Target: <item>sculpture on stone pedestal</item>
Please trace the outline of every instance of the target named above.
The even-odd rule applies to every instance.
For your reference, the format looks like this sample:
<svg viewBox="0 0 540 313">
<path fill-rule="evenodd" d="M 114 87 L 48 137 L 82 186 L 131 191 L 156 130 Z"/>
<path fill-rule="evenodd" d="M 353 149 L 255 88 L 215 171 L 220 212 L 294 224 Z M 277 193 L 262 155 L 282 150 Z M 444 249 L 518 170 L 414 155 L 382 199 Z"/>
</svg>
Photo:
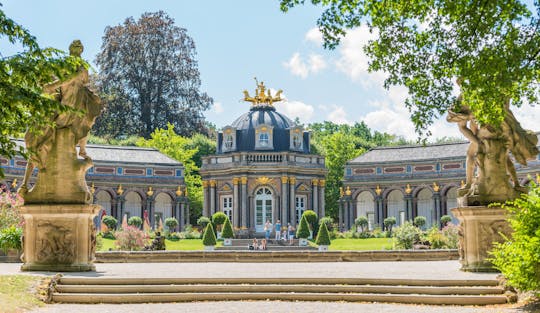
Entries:
<svg viewBox="0 0 540 313">
<path fill-rule="evenodd" d="M 26 147 L 30 153 L 23 183 L 19 191 L 25 202 L 21 212 L 25 221 L 23 243 L 22 270 L 71 271 L 87 271 L 94 270 L 95 230 L 93 219 L 101 207 L 92 203 L 92 194 L 89 190 L 85 178 L 86 171 L 92 166 L 92 161 L 86 152 L 86 138 L 96 118 L 100 114 L 102 107 L 100 98 L 89 88 L 88 70 L 82 66 L 67 80 L 53 82 L 44 86 L 44 92 L 71 109 L 66 111 L 53 113 L 47 126 L 35 131 L 28 131 L 25 136 Z M 70 45 L 70 55 L 79 58 L 84 48 L 80 41 L 76 40 Z M 27 187 L 35 167 L 38 168 L 37 180 L 32 188 Z M 79 148 L 78 154 L 76 148 L 78 144 Z"/>
<path fill-rule="evenodd" d="M 455 106 L 448 113 L 447 120 L 458 124 L 459 129 L 470 142 L 467 153 L 466 166 L 466 180 L 458 191 L 458 207 L 451 210 L 460 222 L 460 256 L 463 270 L 470 271 L 494 271 L 489 259 L 489 252 L 492 248 L 494 242 L 502 242 L 511 235 L 511 229 L 506 219 L 506 212 L 499 204 L 518 197 L 528 190 L 520 185 L 512 159 L 523 165 L 527 165 L 527 160 L 535 158 L 539 151 L 537 147 L 538 139 L 535 133 L 523 129 L 510 110 L 508 99 L 504 106 L 504 118 L 500 125 L 483 125 L 479 124 L 467 104 L 462 101 L 463 97 L 460 95 Z"/>
</svg>

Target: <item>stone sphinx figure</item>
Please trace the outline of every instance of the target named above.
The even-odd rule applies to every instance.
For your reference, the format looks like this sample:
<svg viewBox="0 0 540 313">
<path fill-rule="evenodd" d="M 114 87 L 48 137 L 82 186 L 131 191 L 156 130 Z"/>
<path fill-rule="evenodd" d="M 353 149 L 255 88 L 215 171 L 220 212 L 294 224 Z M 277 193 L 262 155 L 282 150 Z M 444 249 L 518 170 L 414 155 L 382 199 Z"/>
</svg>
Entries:
<svg viewBox="0 0 540 313">
<path fill-rule="evenodd" d="M 76 110 L 74 112 L 55 113 L 51 118 L 52 123 L 36 131 L 28 131 L 25 136 L 26 147 L 30 154 L 23 182 L 19 192 L 27 204 L 91 204 L 92 196 L 88 189 L 85 179 L 85 172 L 92 166 L 92 162 L 85 149 L 87 136 L 102 108 L 101 100 L 89 87 L 89 80 L 87 68 L 81 67 L 68 79 L 64 81 L 56 81 L 44 86 L 44 92 L 51 95 L 59 102 Z M 74 40 L 69 48 L 70 55 L 80 57 L 83 47 L 79 40 Z M 34 168 L 38 168 L 37 180 L 33 188 L 29 189 L 28 184 Z M 78 158 L 76 148 L 79 144 L 79 155 L 82 159 Z"/>
<path fill-rule="evenodd" d="M 534 132 L 523 129 L 510 110 L 508 100 L 505 104 L 504 120 L 499 127 L 488 125 L 479 125 L 468 106 L 462 102 L 462 98 L 460 94 L 457 105 L 448 112 L 447 121 L 457 123 L 462 134 L 471 142 L 467 152 L 466 169 L 466 183 L 458 192 L 458 207 L 486 205 L 496 202 L 501 203 L 516 198 L 527 189 L 520 186 L 512 158 L 522 165 L 527 165 L 527 160 L 534 159 L 539 152 L 537 147 L 538 139 Z"/>
</svg>

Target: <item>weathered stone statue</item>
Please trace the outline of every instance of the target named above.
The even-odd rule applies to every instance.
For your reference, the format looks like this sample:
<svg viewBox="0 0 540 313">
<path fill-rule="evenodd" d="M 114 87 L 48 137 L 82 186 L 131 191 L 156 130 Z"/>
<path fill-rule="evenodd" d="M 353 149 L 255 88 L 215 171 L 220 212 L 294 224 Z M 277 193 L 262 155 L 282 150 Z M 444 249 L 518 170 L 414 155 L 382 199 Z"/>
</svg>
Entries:
<svg viewBox="0 0 540 313">
<path fill-rule="evenodd" d="M 102 108 L 101 101 L 97 95 L 88 87 L 88 72 L 85 68 L 81 68 L 67 81 L 57 81 L 44 86 L 44 92 L 52 95 L 63 104 L 79 111 L 59 113 L 52 117 L 54 124 L 34 132 L 28 131 L 25 136 L 26 148 L 30 151 L 31 155 L 28 161 L 24 179 L 19 192 L 25 200 L 25 204 L 40 203 L 74 203 L 87 204 L 92 203 L 92 196 L 88 189 L 85 179 L 85 173 L 92 165 L 92 160 L 87 155 L 85 149 L 87 136 Z M 79 40 L 75 40 L 70 46 L 70 54 L 74 56 L 80 56 L 83 50 L 83 46 Z M 28 191 L 28 183 L 35 166 L 39 169 L 37 181 L 33 188 Z M 85 159 L 77 159 L 76 147 L 78 143 L 80 147 L 79 155 Z"/>
<path fill-rule="evenodd" d="M 92 195 L 88 189 L 85 179 L 85 173 L 92 165 L 92 161 L 86 153 L 86 138 L 102 107 L 100 99 L 88 86 L 88 71 L 82 66 L 67 81 L 56 81 L 44 86 L 44 91 L 63 104 L 73 108 L 74 112 L 59 112 L 51 117 L 52 124 L 34 132 L 28 131 L 25 136 L 26 147 L 30 153 L 23 183 L 19 191 L 25 202 L 22 212 L 25 222 L 23 242 L 22 270 L 73 271 L 86 271 L 95 269 L 93 264 L 95 248 L 95 228 L 92 220 L 101 207 L 92 204 Z M 84 47 L 78 39 L 70 45 L 70 55 L 80 57 Z M 29 189 L 29 181 L 36 166 L 38 170 L 37 179 L 33 187 Z M 79 144 L 79 154 L 75 148 Z"/>
<path fill-rule="evenodd" d="M 458 207 L 452 210 L 453 214 L 460 220 L 460 255 L 463 270 L 472 271 L 493 271 L 489 258 L 488 251 L 492 249 L 493 242 L 503 242 L 505 237 L 511 236 L 511 230 L 505 215 L 505 210 L 495 204 L 518 198 L 526 189 L 520 185 L 514 166 L 513 159 L 523 165 L 527 165 L 527 160 L 535 158 L 539 152 L 537 147 L 538 139 L 534 133 L 523 129 L 510 110 L 508 100 L 505 104 L 505 118 L 499 127 L 488 125 L 479 125 L 471 111 L 460 95 L 455 107 L 448 112 L 447 120 L 458 124 L 459 129 L 470 142 L 467 153 L 466 168 L 466 182 L 458 191 Z"/>
</svg>

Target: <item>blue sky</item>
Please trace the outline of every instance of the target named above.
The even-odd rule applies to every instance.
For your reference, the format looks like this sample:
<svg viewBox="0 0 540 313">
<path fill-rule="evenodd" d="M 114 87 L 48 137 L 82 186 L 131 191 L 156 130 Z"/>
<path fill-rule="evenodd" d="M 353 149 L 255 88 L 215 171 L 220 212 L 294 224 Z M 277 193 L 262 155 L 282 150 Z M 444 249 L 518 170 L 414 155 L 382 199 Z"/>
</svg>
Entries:
<svg viewBox="0 0 540 313">
<path fill-rule="evenodd" d="M 242 0 L 228 1 L 208 0 L 188 1 L 158 0 L 102 1 L 52 0 L 48 1 L 0 0 L 7 15 L 30 30 L 42 46 L 51 46 L 66 50 L 73 39 L 80 39 L 86 47 L 82 57 L 92 62 L 100 49 L 105 27 L 120 24 L 130 15 L 137 19 L 143 12 L 164 11 L 173 18 L 178 26 L 185 28 L 196 43 L 203 90 L 215 99 L 215 106 L 205 113 L 206 118 L 220 128 L 229 124 L 237 117 L 248 110 L 249 104 L 242 101 L 242 90 L 247 89 L 252 93 L 255 88 L 254 76 L 271 88 L 283 90 L 287 101 L 276 105 L 278 109 L 293 119 L 298 116 L 305 123 L 329 120 L 339 123 L 351 123 L 364 120 L 371 128 L 416 139 L 413 128 L 403 104 L 407 92 L 402 88 L 396 87 L 389 90 L 382 89 L 383 73 L 367 73 L 367 61 L 360 48 L 371 36 L 364 27 L 351 31 L 336 50 L 328 51 L 322 48 L 320 35 L 314 26 L 322 10 L 313 6 L 306 6 L 293 9 L 286 14 L 279 12 L 279 0 Z M 539 107 L 527 107 L 514 110 L 524 127 L 539 130 L 535 124 L 540 120 Z M 434 136 L 460 136 L 456 127 L 440 119 L 432 129 Z M 4 56 L 17 51 L 1 48 Z"/>
</svg>

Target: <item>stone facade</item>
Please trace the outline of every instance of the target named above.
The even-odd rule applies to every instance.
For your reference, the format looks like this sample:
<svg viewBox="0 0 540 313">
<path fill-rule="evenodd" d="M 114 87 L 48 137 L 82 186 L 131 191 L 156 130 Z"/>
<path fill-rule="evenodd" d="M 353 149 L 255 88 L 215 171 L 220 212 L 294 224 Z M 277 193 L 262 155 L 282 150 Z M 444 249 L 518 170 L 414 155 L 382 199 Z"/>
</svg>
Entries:
<svg viewBox="0 0 540 313">
<path fill-rule="evenodd" d="M 111 215 L 121 221 L 124 215 L 143 217 L 145 209 L 148 213 L 151 225 L 155 225 L 159 218 L 176 217 L 180 224 L 181 229 L 189 220 L 189 205 L 186 197 L 182 164 L 168 157 L 153 149 L 134 147 L 122 147 L 92 144 L 87 146 L 87 151 L 94 161 L 94 166 L 85 174 L 89 190 L 93 193 L 93 203 L 101 206 L 102 210 L 99 214 Z M 0 165 L 5 173 L 5 177 L 0 180 L 0 184 L 7 186 L 14 191 L 19 187 L 23 177 L 27 161 L 21 156 L 9 159 L 0 156 Z M 24 145 L 23 141 L 16 141 L 18 145 Z M 34 177 L 30 183 L 34 182 Z"/>
<path fill-rule="evenodd" d="M 350 228 L 358 216 L 368 216 L 370 228 L 383 227 L 383 220 L 390 216 L 395 216 L 398 225 L 417 216 L 424 216 L 427 220 L 427 227 L 439 225 L 440 217 L 444 215 L 451 215 L 455 224 L 459 222 L 452 214 L 451 209 L 457 207 L 457 191 L 464 182 L 466 174 L 465 167 L 468 142 L 460 143 L 394 147 L 375 148 L 347 163 L 345 168 L 344 185 L 344 193 L 341 198 L 340 217 L 340 225 L 345 228 Z M 540 172 L 540 156 L 530 162 L 527 166 L 515 165 L 521 184 L 525 185 Z"/>
</svg>

